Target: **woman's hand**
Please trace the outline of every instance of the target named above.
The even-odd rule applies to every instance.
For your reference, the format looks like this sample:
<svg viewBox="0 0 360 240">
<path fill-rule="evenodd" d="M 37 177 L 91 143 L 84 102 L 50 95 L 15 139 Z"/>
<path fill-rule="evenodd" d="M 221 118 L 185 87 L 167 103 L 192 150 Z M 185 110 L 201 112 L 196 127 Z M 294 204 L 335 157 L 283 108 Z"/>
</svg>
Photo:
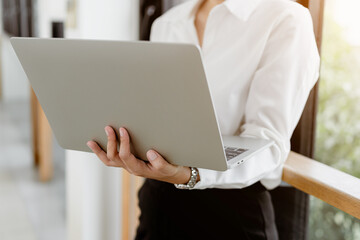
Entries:
<svg viewBox="0 0 360 240">
<path fill-rule="evenodd" d="M 130 140 L 129 135 L 125 128 L 119 128 L 120 138 L 120 149 L 118 153 L 117 148 L 117 141 L 115 132 L 112 127 L 106 125 L 105 130 L 108 137 L 107 152 L 103 151 L 99 145 L 94 141 L 87 142 L 88 146 L 106 166 L 117 167 L 123 168 L 133 175 L 159 180 L 175 184 L 186 184 L 190 178 L 190 168 L 186 167 L 173 165 L 167 162 L 160 154 L 153 150 L 149 150 L 147 153 L 148 162 L 138 159 L 130 152 Z"/>
</svg>

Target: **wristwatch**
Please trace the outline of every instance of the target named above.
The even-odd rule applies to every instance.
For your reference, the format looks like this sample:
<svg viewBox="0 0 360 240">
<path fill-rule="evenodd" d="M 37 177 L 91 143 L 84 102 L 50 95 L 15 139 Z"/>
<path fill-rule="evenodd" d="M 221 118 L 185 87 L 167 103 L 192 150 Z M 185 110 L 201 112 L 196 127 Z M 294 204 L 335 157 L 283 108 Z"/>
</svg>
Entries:
<svg viewBox="0 0 360 240">
<path fill-rule="evenodd" d="M 194 188 L 194 187 L 196 184 L 199 173 L 197 169 L 198 168 L 191 167 L 191 174 L 189 182 L 186 184 L 174 184 L 176 188 L 181 189 L 190 189 Z"/>
</svg>

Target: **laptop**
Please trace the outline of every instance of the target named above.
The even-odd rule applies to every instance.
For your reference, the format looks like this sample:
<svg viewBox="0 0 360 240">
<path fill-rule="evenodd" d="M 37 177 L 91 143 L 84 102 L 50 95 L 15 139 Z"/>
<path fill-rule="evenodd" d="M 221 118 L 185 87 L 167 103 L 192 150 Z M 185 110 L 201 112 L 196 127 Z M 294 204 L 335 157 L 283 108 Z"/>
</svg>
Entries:
<svg viewBox="0 0 360 240">
<path fill-rule="evenodd" d="M 128 130 L 131 138 L 132 151 L 138 158 L 146 160 L 146 152 L 150 149 L 156 150 L 169 162 L 176 165 L 197 167 L 221 171 L 237 166 L 272 144 L 270 140 L 232 136 L 221 136 L 199 48 L 192 44 L 115 41 L 102 40 L 54 39 L 20 38 L 13 37 L 11 43 L 33 89 L 44 111 L 59 145 L 66 149 L 91 152 L 86 144 L 88 140 L 93 140 L 106 150 L 107 138 L 103 127 L 110 125 L 116 130 L 122 126 Z"/>
</svg>

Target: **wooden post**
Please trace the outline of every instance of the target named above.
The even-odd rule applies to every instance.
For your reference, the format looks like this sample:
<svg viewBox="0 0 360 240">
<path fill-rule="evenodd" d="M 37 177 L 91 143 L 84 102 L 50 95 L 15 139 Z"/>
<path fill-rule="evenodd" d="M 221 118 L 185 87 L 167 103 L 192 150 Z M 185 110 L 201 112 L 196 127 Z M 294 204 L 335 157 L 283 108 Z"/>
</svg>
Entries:
<svg viewBox="0 0 360 240">
<path fill-rule="evenodd" d="M 131 187 L 130 183 L 131 181 L 131 177 L 129 173 L 123 169 L 122 174 L 122 229 L 122 239 L 125 240 L 130 240 L 130 205 L 131 199 L 130 201 Z"/>
<path fill-rule="evenodd" d="M 38 148 L 39 146 L 38 153 L 39 153 L 38 157 L 39 165 L 38 164 L 39 170 L 39 179 L 42 181 L 48 181 L 52 179 L 53 175 L 53 171 L 52 150 L 52 132 L 50 126 L 46 117 L 38 101 L 37 103 L 38 105 L 37 109 L 38 135 L 39 133 L 38 140 Z"/>
<path fill-rule="evenodd" d="M 32 136 L 32 145 L 33 155 L 34 165 L 37 166 L 39 165 L 39 147 L 38 140 L 39 136 L 38 131 L 38 103 L 37 98 L 32 88 L 30 88 L 30 98 L 31 112 L 31 116 Z"/>
<path fill-rule="evenodd" d="M 39 168 L 39 177 L 40 181 L 47 181 L 51 179 L 53 175 L 52 150 L 52 134 L 50 126 L 33 90 L 31 89 L 31 93 L 30 99 L 31 103 L 31 111 L 32 129 L 33 153 L 34 165 Z"/>
<path fill-rule="evenodd" d="M 122 173 L 123 174 L 122 181 L 122 221 L 122 240 L 130 240 L 135 238 L 136 230 L 139 223 L 138 219 L 140 215 L 140 210 L 138 206 L 138 199 L 137 194 L 139 190 L 143 183 L 143 178 L 134 176 L 130 174 L 124 170 Z"/>
</svg>

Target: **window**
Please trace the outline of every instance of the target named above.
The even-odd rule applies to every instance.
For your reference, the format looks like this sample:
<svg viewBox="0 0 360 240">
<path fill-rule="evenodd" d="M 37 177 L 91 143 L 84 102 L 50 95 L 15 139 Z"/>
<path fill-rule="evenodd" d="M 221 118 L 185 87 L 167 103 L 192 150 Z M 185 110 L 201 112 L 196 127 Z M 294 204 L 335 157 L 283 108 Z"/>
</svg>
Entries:
<svg viewBox="0 0 360 240">
<path fill-rule="evenodd" d="M 322 51 L 322 61 L 319 92 L 319 104 L 317 120 L 317 131 L 315 159 L 360 178 L 360 29 L 357 25 L 360 21 L 360 0 L 327 0 L 325 6 Z M 336 240 L 343 239 L 347 240 L 360 239 L 360 221 L 341 211 L 315 198 L 311 198 L 310 239 L 319 239 Z"/>
</svg>

